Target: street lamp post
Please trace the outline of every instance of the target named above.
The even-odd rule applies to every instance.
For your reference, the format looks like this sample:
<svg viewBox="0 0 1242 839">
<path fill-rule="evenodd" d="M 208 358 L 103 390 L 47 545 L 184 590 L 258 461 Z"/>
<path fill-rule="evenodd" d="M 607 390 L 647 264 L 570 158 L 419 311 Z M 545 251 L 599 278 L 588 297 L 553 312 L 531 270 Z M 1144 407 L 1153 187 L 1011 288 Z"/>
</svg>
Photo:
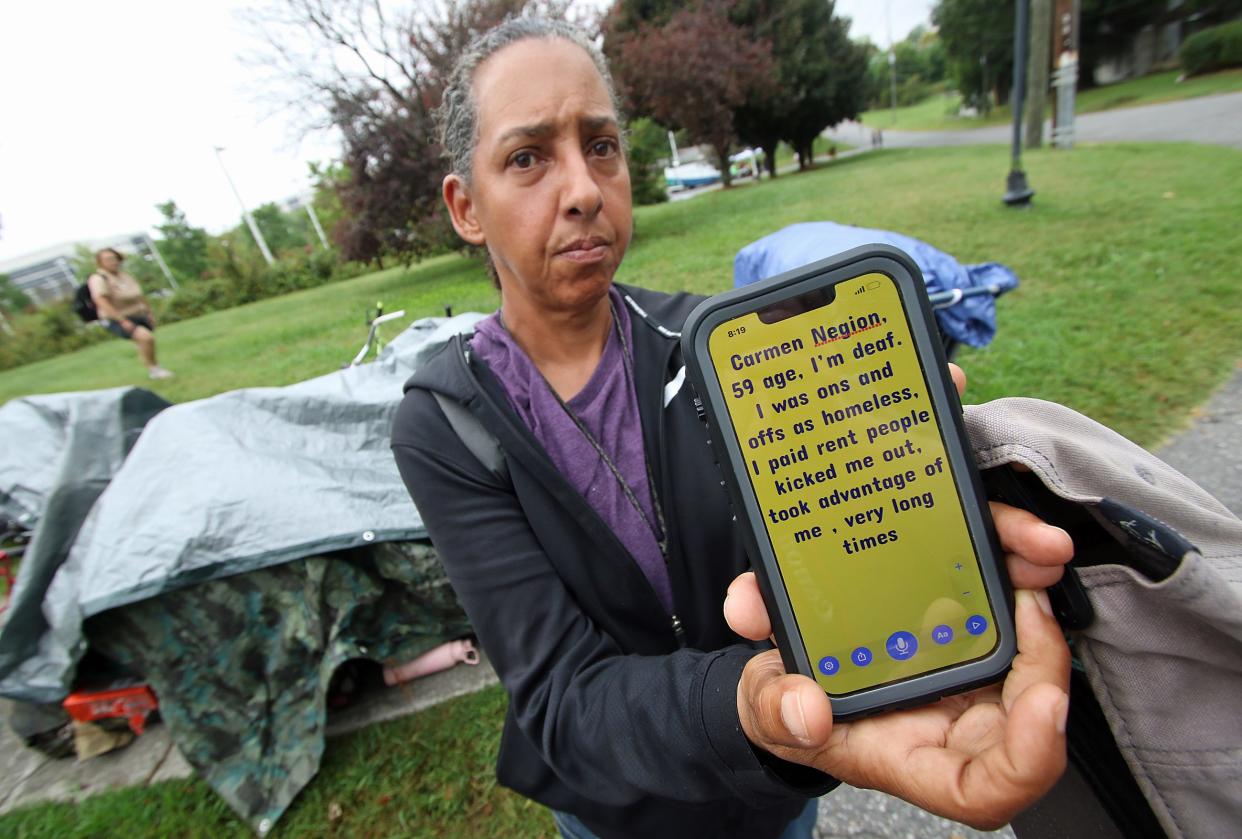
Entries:
<svg viewBox="0 0 1242 839">
<path fill-rule="evenodd" d="M 895 47 L 892 34 L 891 17 L 891 0 L 886 0 L 886 20 L 889 45 L 888 59 L 891 95 L 891 124 L 896 125 L 897 91 Z"/>
<path fill-rule="evenodd" d="M 313 206 L 313 196 L 305 205 L 311 222 L 324 250 L 331 250 L 316 212 Z"/>
<path fill-rule="evenodd" d="M 174 292 L 179 291 L 179 286 L 160 253 L 153 240 L 148 234 L 144 233 L 141 240 L 147 247 L 172 288 Z"/>
<path fill-rule="evenodd" d="M 253 217 L 245 205 L 224 163 L 220 153 L 224 151 L 223 147 L 215 146 L 214 151 L 223 172 L 242 210 L 243 216 L 261 252 L 269 266 L 274 264 L 274 259 Z"/>
<path fill-rule="evenodd" d="M 1013 113 L 1013 130 L 1011 160 L 1011 169 L 1007 177 L 1007 190 L 1003 198 L 1004 204 L 1014 207 L 1028 207 L 1035 191 L 1029 187 L 1021 165 L 1022 117 L 1026 79 L 1028 31 L 1029 27 L 1028 0 L 1015 0 L 1016 10 L 1016 21 L 1014 47 L 1014 81 L 1011 102 Z"/>
<path fill-rule="evenodd" d="M 888 58 L 891 92 L 891 120 L 892 124 L 896 125 L 897 93 L 896 64 L 895 50 L 890 46 Z"/>
</svg>

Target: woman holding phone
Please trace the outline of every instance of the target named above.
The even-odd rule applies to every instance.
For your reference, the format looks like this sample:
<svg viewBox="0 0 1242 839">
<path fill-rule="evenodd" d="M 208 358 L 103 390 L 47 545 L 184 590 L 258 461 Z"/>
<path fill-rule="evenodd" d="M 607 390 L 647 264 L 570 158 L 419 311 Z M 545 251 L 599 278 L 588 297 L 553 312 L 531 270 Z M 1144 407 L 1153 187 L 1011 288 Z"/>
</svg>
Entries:
<svg viewBox="0 0 1242 839">
<path fill-rule="evenodd" d="M 993 513 L 1015 586 L 1019 654 L 1004 683 L 920 708 L 834 725 L 827 696 L 811 679 L 787 674 L 768 640 L 771 630 L 679 360 L 678 329 L 699 298 L 613 284 L 633 230 L 621 118 L 607 65 L 587 36 L 561 21 L 512 18 L 473 42 L 460 57 L 440 111 L 443 145 L 452 162 L 442 193 L 455 228 L 465 241 L 486 248 L 501 307 L 467 339 L 450 342 L 409 381 L 391 436 L 394 455 L 458 595 L 511 698 L 496 769 L 500 782 L 550 807 L 564 837 L 811 836 L 817 798 L 841 782 L 884 790 L 941 815 L 983 827 L 1001 826 L 1049 789 L 1064 768 L 1069 654 L 1041 589 L 1057 580 L 1073 549 L 1068 536 L 1023 512 L 996 504 Z M 478 428 L 501 449 L 504 464 L 485 463 L 478 445 L 458 431 Z"/>
</svg>

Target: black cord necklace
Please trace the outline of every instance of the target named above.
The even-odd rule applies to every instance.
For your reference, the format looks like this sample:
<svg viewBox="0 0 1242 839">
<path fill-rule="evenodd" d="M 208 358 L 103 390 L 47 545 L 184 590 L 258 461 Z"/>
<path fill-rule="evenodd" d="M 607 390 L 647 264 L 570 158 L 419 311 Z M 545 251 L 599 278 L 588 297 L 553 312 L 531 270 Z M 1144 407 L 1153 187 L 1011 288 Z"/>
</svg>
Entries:
<svg viewBox="0 0 1242 839">
<path fill-rule="evenodd" d="M 567 415 L 611 472 L 628 501 L 642 519 L 656 540 L 662 557 L 668 565 L 667 530 L 664 514 L 660 500 L 655 488 L 653 472 L 644 446 L 643 455 L 653 506 L 657 520 L 654 524 L 648 516 L 633 489 L 625 479 L 614 461 L 601 444 L 555 389 L 535 366 L 544 384 Z M 621 327 L 615 306 L 610 299 L 610 309 L 613 325 L 621 345 L 627 385 L 631 393 L 636 393 L 632 356 L 628 341 Z M 502 313 L 499 319 L 502 328 L 509 332 Z"/>
</svg>

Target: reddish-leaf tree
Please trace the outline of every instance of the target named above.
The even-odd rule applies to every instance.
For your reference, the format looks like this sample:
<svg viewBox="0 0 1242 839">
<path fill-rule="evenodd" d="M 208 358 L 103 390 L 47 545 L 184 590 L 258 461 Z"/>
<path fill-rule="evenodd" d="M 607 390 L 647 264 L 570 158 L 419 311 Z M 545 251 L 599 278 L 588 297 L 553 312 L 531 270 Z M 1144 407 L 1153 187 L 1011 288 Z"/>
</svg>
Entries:
<svg viewBox="0 0 1242 839">
<path fill-rule="evenodd" d="M 249 14 L 248 21 L 265 46 L 254 62 L 269 75 L 263 88 L 274 92 L 275 105 L 301 112 L 306 130 L 334 128 L 340 131 L 347 176 L 333 182 L 344 212 L 332 234 L 346 258 L 378 262 L 387 256 L 411 259 L 441 250 L 456 241 L 440 207 L 440 184 L 445 171 L 432 116 L 455 58 L 475 35 L 532 6 L 555 12 L 562 8 L 553 0 L 445 0 L 395 10 L 375 0 L 287 0 Z"/>
<path fill-rule="evenodd" d="M 610 50 L 617 58 L 614 69 L 629 110 L 649 115 L 663 125 L 685 130 L 693 141 L 709 145 L 715 152 L 725 185 L 730 183 L 728 154 L 736 141 L 734 112 L 745 103 L 772 93 L 774 73 L 770 42 L 755 37 L 729 20 L 726 3 L 707 0 L 675 13 L 661 26 L 643 23 L 631 31 L 616 34 Z"/>
</svg>

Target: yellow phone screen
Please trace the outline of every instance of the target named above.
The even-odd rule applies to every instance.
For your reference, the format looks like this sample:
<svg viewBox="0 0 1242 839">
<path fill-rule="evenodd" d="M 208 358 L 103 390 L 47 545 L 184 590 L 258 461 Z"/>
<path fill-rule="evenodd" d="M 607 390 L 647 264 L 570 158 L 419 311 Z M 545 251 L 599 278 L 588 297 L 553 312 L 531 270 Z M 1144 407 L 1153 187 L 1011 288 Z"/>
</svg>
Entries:
<svg viewBox="0 0 1242 839">
<path fill-rule="evenodd" d="M 873 273 L 837 284 L 831 303 L 773 314 L 782 304 L 724 322 L 710 333 L 708 347 L 759 510 L 817 680 L 830 694 L 844 695 L 982 658 L 998 643 L 995 622 L 922 369 L 897 287 L 889 276 Z"/>
</svg>

